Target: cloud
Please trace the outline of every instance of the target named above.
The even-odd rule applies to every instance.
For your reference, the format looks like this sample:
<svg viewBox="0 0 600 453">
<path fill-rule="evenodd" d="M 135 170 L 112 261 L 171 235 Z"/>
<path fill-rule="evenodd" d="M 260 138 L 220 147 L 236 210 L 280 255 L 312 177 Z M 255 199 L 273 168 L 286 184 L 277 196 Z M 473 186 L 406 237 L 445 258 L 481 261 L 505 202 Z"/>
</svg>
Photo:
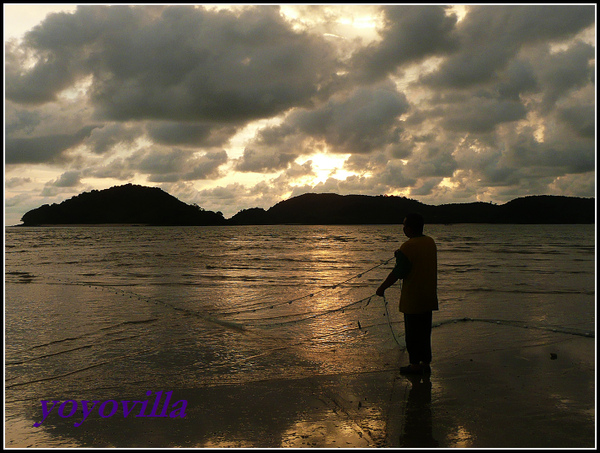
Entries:
<svg viewBox="0 0 600 453">
<path fill-rule="evenodd" d="M 238 171 L 243 172 L 250 172 L 267 173 L 279 170 L 285 170 L 300 154 L 287 151 L 280 151 L 279 149 L 267 148 L 262 149 L 247 147 L 244 151 L 242 156 L 237 162 L 234 168 Z"/>
<path fill-rule="evenodd" d="M 593 154 L 594 144 L 588 140 L 574 140 L 570 142 L 558 140 L 554 137 L 549 137 L 542 141 L 537 140 L 531 130 L 525 130 L 520 133 L 517 133 L 507 141 L 508 148 L 505 154 L 512 165 L 517 168 L 528 168 L 530 174 L 535 174 L 532 169 L 535 168 L 536 176 L 544 175 L 561 176 L 570 173 L 575 174 L 593 171 L 595 167 L 595 155 Z"/>
<path fill-rule="evenodd" d="M 6 216 L 33 206 L 43 189 L 52 200 L 76 194 L 81 188 L 103 188 L 118 181 L 160 186 L 190 202 L 231 215 L 244 207 L 269 207 L 289 195 L 315 190 L 371 194 L 401 193 L 434 204 L 482 199 L 500 202 L 525 194 L 595 195 L 595 5 L 474 5 L 461 8 L 432 5 L 330 5 L 246 5 L 198 7 L 191 5 L 81 5 L 73 12 L 52 14 L 20 38 L 5 42 L 5 128 L 6 200 L 12 200 Z M 323 180 L 324 161 L 345 162 L 331 169 L 328 180 Z"/>
<path fill-rule="evenodd" d="M 42 121 L 42 115 L 37 111 L 32 111 L 24 109 L 14 109 L 14 105 L 10 104 L 5 106 L 5 135 L 13 137 L 19 134 L 23 134 L 30 135 L 35 129 Z"/>
<path fill-rule="evenodd" d="M 438 112 L 441 117 L 440 123 L 446 130 L 460 132 L 483 133 L 490 132 L 498 125 L 504 123 L 517 121 L 526 117 L 527 111 L 524 105 L 518 101 L 491 99 L 483 97 L 471 97 L 460 103 L 454 103 Z"/>
<path fill-rule="evenodd" d="M 11 50 L 7 71 L 7 97 L 17 102 L 48 102 L 55 99 L 58 93 L 72 85 L 77 76 L 92 75 L 91 99 L 98 115 L 107 119 L 120 121 L 145 119 L 239 123 L 280 113 L 296 105 L 308 102 L 332 83 L 335 65 L 334 50 L 327 41 L 311 34 L 293 31 L 277 7 L 248 7 L 238 11 L 211 11 L 195 6 L 133 7 L 121 6 L 80 6 L 74 14 L 53 14 L 26 35 L 23 46 Z M 28 52 L 37 55 L 37 61 L 29 69 L 23 64 Z M 39 87 L 43 87 L 43 93 L 30 93 Z"/>
<path fill-rule="evenodd" d="M 595 114 L 595 105 L 589 104 L 569 106 L 558 109 L 558 118 L 576 132 L 579 137 L 587 139 L 594 139 L 596 127 Z"/>
<path fill-rule="evenodd" d="M 215 178 L 219 175 L 219 167 L 228 161 L 226 151 L 208 152 L 200 155 L 192 151 L 176 148 L 168 149 L 160 147 L 152 147 L 154 148 L 140 150 L 127 159 L 129 167 L 142 174 L 149 175 L 150 182 L 173 182 L 181 180 L 195 180 Z"/>
<path fill-rule="evenodd" d="M 348 97 L 336 97 L 320 108 L 309 110 L 299 110 L 292 113 L 286 123 L 301 133 L 311 137 L 324 140 L 333 153 L 369 153 L 398 142 L 401 129 L 399 118 L 409 111 L 410 107 L 405 95 L 388 86 L 355 89 Z"/>
<path fill-rule="evenodd" d="M 260 130 L 254 140 L 246 149 L 236 168 L 241 171 L 269 171 L 286 168 L 292 161 L 300 155 L 326 151 L 332 153 L 349 154 L 365 154 L 399 146 L 401 139 L 402 125 L 399 118 L 410 110 L 410 106 L 405 95 L 398 92 L 388 84 L 365 88 L 359 88 L 347 94 L 337 95 L 319 107 L 308 109 L 298 109 L 291 112 L 279 126 L 264 128 Z"/>
<path fill-rule="evenodd" d="M 445 6 L 422 5 L 416 6 L 400 5 L 384 6 L 385 26 L 380 32 L 381 40 L 357 51 L 353 57 L 350 66 L 357 79 L 363 82 L 371 82 L 378 81 L 405 65 L 423 60 L 428 57 L 446 54 L 456 49 L 458 43 L 454 32 L 457 20 L 455 14 L 448 14 Z"/>
<path fill-rule="evenodd" d="M 595 50 L 593 46 L 577 40 L 565 50 L 554 52 L 547 50 L 543 53 L 538 52 L 535 59 L 532 59 L 539 75 L 539 82 L 542 87 L 543 97 L 541 104 L 542 110 L 546 111 L 552 109 L 559 100 L 573 90 L 584 86 L 594 79 L 595 68 L 591 63 L 595 57 Z"/>
<path fill-rule="evenodd" d="M 13 188 L 21 186 L 32 182 L 32 179 L 27 177 L 26 178 L 22 177 L 14 177 L 7 180 L 6 179 L 4 184 L 5 188 Z"/>
<path fill-rule="evenodd" d="M 132 147 L 138 138 L 142 137 L 144 132 L 139 126 L 116 123 L 107 123 L 93 130 L 86 142 L 87 147 L 95 154 L 100 155 L 113 151 L 117 145 L 121 145 L 125 147 Z"/>
<path fill-rule="evenodd" d="M 81 172 L 76 170 L 68 171 L 64 173 L 56 180 L 51 183 L 47 184 L 48 185 L 56 187 L 75 187 L 79 185 L 81 181 L 80 182 L 81 176 Z"/>
<path fill-rule="evenodd" d="M 40 163 L 50 161 L 56 161 L 61 159 L 66 151 L 82 143 L 91 133 L 97 126 L 87 126 L 72 134 L 58 134 L 28 138 L 6 138 L 5 143 L 5 164 Z"/>
<path fill-rule="evenodd" d="M 195 147 L 212 147 L 223 146 L 236 133 L 237 129 L 235 126 L 227 125 L 222 125 L 209 122 L 199 122 L 187 123 L 161 121 L 157 122 L 150 122 L 147 127 L 149 136 L 154 142 L 166 145 L 186 146 Z"/>
<path fill-rule="evenodd" d="M 557 42 L 573 36 L 594 23 L 595 11 L 594 6 L 540 5 L 519 6 L 515 5 L 497 6 L 468 6 L 468 13 L 456 30 L 460 44 L 459 50 L 448 58 L 432 73 L 421 77 L 421 81 L 433 87 L 464 88 L 491 81 L 498 73 L 504 69 L 523 47 L 544 41 Z"/>
</svg>

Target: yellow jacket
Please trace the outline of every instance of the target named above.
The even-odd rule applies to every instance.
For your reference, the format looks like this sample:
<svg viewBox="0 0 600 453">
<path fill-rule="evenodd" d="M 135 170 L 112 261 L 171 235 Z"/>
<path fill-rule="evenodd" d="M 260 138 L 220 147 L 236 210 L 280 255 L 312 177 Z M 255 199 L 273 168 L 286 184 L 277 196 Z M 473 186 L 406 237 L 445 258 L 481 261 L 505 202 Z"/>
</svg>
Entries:
<svg viewBox="0 0 600 453">
<path fill-rule="evenodd" d="M 399 278 L 403 279 L 399 308 L 401 312 L 408 314 L 415 314 L 438 310 L 437 285 L 437 250 L 435 242 L 431 237 L 423 235 L 408 239 L 396 252 L 396 266 L 394 271 Z"/>
</svg>

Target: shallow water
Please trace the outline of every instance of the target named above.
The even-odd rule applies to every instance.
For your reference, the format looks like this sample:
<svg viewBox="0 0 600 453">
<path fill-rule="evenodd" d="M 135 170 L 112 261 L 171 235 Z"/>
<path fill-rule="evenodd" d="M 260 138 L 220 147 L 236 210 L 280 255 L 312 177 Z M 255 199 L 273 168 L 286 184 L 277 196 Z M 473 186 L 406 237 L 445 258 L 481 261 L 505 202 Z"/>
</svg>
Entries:
<svg viewBox="0 0 600 453">
<path fill-rule="evenodd" d="M 402 321 L 397 309 L 399 286 L 388 289 L 385 300 L 372 294 L 393 266 L 393 252 L 405 240 L 398 226 L 254 226 L 250 227 L 98 227 L 8 228 L 5 232 L 5 293 L 7 425 L 40 420 L 39 399 L 79 399 L 141 394 L 147 390 L 203 388 L 220 385 L 386 370 L 397 366 L 398 341 L 402 347 Z M 436 326 L 471 319 L 489 326 L 507 326 L 591 337 L 595 330 L 595 242 L 593 225 L 430 225 L 426 232 L 438 243 L 440 311 L 433 316 Z M 64 444 L 56 437 L 51 442 L 34 436 L 30 445 Z M 35 409 L 20 411 L 26 402 L 36 403 Z"/>
</svg>

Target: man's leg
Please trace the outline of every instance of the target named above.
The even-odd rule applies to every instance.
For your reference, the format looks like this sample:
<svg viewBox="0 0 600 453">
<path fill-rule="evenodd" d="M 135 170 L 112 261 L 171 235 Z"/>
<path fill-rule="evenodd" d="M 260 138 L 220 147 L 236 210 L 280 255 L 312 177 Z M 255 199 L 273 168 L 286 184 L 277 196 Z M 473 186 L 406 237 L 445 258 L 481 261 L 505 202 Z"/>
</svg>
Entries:
<svg viewBox="0 0 600 453">
<path fill-rule="evenodd" d="M 418 315 L 410 314 L 404 314 L 405 339 L 406 347 L 409 357 L 409 363 L 412 365 L 417 365 L 421 362 L 419 355 L 419 324 Z"/>
<path fill-rule="evenodd" d="M 426 365 L 430 364 L 432 360 L 431 340 L 432 320 L 432 313 L 431 311 L 421 315 L 417 315 L 419 318 L 419 326 L 418 333 L 419 331 L 418 350 L 418 357 L 421 362 Z"/>
<path fill-rule="evenodd" d="M 428 312 L 423 314 L 404 314 L 405 326 L 405 338 L 407 350 L 409 357 L 410 366 L 401 368 L 401 372 L 407 372 L 405 373 L 416 372 L 429 371 L 429 365 L 432 359 L 431 344 L 432 312 Z"/>
</svg>

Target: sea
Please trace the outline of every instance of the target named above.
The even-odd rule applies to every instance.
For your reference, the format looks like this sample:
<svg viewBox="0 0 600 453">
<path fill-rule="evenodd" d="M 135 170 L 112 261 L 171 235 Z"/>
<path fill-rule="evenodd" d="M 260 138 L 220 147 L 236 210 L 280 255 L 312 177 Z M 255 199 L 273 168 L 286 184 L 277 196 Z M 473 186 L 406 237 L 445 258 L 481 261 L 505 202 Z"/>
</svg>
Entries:
<svg viewBox="0 0 600 453">
<path fill-rule="evenodd" d="M 116 398 L 120 395 L 142 395 L 149 390 L 234 386 L 269 380 L 352 374 L 397 368 L 397 350 L 404 347 L 402 315 L 398 312 L 400 282 L 386 291 L 385 299 L 374 294 L 394 265 L 394 252 L 405 240 L 401 225 L 310 226 L 296 225 L 269 226 L 167 227 L 123 226 L 10 227 L 5 229 L 5 418 L 6 428 L 25 432 L 41 418 L 40 399 Z M 479 323 L 495 330 L 506 326 L 594 338 L 596 328 L 595 279 L 595 225 L 517 225 L 451 224 L 426 226 L 425 233 L 435 239 L 438 249 L 438 281 L 439 311 L 434 313 L 434 331 L 448 323 Z M 41 440 L 33 435 L 27 446 L 62 446 L 61 436 Z"/>
</svg>

